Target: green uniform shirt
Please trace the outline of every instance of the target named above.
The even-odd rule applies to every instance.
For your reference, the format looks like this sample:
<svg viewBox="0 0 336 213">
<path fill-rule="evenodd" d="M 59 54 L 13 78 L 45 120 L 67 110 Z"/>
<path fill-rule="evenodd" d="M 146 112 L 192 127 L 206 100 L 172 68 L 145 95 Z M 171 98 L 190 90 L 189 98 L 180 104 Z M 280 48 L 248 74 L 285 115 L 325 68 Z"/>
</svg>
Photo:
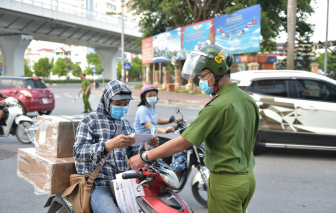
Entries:
<svg viewBox="0 0 336 213">
<path fill-rule="evenodd" d="M 242 90 L 238 88 L 236 83 L 231 83 L 220 88 L 216 95 L 217 97 L 202 109 L 197 117 L 188 127 L 181 136 L 198 147 L 205 140 L 205 164 L 211 172 L 225 171 L 235 173 L 242 173 L 251 171 L 255 164 L 253 153 L 254 145 L 258 130 L 259 120 L 259 109 L 252 97 Z"/>
<path fill-rule="evenodd" d="M 84 94 L 87 88 L 90 84 L 91 83 L 89 79 L 85 79 L 87 80 L 82 81 L 81 87 L 82 87 Z M 89 90 L 90 92 L 90 89 Z"/>
</svg>

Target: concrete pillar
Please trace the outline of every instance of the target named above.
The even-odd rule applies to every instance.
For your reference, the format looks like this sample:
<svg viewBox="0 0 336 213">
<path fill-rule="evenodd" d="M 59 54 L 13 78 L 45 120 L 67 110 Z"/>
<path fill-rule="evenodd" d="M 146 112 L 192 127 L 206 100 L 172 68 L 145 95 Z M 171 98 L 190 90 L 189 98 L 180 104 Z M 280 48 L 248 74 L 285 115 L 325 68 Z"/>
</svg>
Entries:
<svg viewBox="0 0 336 213">
<path fill-rule="evenodd" d="M 319 64 L 317 62 L 313 62 L 309 65 L 311 65 L 311 72 L 318 74 L 318 70 Z"/>
<path fill-rule="evenodd" d="M 162 89 L 167 89 L 168 87 L 169 82 L 170 84 L 170 70 L 165 70 L 164 73 L 164 81 L 162 85 Z"/>
<path fill-rule="evenodd" d="M 100 56 L 102 62 L 102 66 L 103 70 L 104 70 L 102 74 L 105 79 L 113 80 L 117 80 L 117 61 L 118 57 L 120 54 L 119 48 L 114 47 L 110 47 L 108 48 L 95 48 L 95 52 Z"/>
<path fill-rule="evenodd" d="M 2 59 L 3 67 L 2 76 L 24 76 L 24 53 L 26 49 L 30 43 L 33 39 L 33 37 L 29 35 L 10 35 L 6 36 L 0 36 L 0 48 L 2 55 Z"/>
<path fill-rule="evenodd" d="M 176 90 L 180 88 L 180 83 L 181 75 L 181 71 L 179 69 L 175 69 L 177 70 L 174 70 L 175 76 L 175 88 Z"/>
<path fill-rule="evenodd" d="M 159 70 L 155 70 L 154 73 L 154 86 L 157 87 L 160 85 L 159 80 Z"/>
<path fill-rule="evenodd" d="M 196 86 L 193 82 L 193 79 L 191 75 L 190 77 L 187 84 L 186 85 L 186 90 L 189 91 L 193 91 Z"/>
<path fill-rule="evenodd" d="M 152 73 L 150 68 L 148 65 L 146 72 L 146 84 L 152 84 Z"/>
</svg>

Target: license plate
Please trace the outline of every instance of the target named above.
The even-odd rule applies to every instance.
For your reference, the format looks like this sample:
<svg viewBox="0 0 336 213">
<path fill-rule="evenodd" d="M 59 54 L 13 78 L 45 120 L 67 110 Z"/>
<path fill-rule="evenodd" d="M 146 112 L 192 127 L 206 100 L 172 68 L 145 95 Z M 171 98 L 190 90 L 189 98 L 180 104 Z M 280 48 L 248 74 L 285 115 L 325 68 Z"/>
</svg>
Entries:
<svg viewBox="0 0 336 213">
<path fill-rule="evenodd" d="M 49 103 L 48 98 L 42 98 L 43 104 L 48 104 Z"/>
</svg>

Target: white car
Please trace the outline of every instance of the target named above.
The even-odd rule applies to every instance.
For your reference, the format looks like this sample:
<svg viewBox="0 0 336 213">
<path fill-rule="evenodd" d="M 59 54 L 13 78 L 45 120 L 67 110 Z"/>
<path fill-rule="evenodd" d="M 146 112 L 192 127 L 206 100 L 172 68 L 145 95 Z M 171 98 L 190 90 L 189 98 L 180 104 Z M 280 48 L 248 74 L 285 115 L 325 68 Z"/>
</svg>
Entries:
<svg viewBox="0 0 336 213">
<path fill-rule="evenodd" d="M 231 74 L 231 79 L 235 82 L 237 82 L 239 87 L 244 90 L 252 96 L 260 108 L 260 120 L 258 137 L 256 141 L 256 151 L 259 146 L 281 148 L 315 149 L 328 150 L 336 150 L 336 81 L 327 77 L 305 71 L 285 70 L 263 70 L 261 71 L 243 71 Z"/>
</svg>

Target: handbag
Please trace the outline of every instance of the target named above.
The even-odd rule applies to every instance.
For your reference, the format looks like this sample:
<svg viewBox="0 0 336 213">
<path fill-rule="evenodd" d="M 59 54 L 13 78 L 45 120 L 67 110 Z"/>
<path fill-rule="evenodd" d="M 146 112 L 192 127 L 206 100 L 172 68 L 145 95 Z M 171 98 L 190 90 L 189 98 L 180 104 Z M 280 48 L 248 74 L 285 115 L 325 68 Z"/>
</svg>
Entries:
<svg viewBox="0 0 336 213">
<path fill-rule="evenodd" d="M 73 209 L 75 213 L 90 213 L 91 211 L 91 205 L 90 203 L 91 197 L 93 190 L 93 184 L 96 177 L 99 172 L 112 152 L 114 150 L 111 150 L 107 155 L 104 160 L 104 163 L 97 167 L 92 174 L 71 174 L 70 177 L 70 187 L 69 187 L 63 192 L 62 196 L 63 198 L 67 196 L 69 196 L 72 206 Z M 121 126 L 117 133 L 115 137 L 119 135 L 120 135 L 123 124 L 121 121 Z"/>
</svg>

